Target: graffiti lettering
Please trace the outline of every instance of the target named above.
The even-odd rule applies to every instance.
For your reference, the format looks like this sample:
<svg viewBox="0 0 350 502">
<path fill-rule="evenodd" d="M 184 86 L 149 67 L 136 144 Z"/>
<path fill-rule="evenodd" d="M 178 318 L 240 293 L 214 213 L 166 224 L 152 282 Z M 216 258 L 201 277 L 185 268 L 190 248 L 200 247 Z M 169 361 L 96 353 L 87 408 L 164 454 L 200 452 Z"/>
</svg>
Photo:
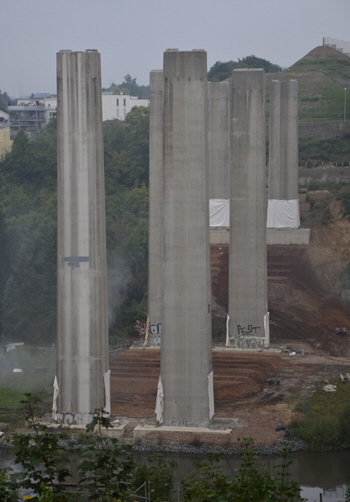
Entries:
<svg viewBox="0 0 350 502">
<path fill-rule="evenodd" d="M 93 414 L 89 413 L 81 414 L 82 413 L 78 413 L 64 412 L 66 413 L 57 412 L 57 421 L 60 422 L 67 424 L 87 424 L 91 422 L 93 418 Z"/>
<path fill-rule="evenodd" d="M 250 324 L 249 323 L 247 327 L 240 326 L 242 325 L 237 325 L 237 329 L 238 333 L 239 336 L 246 335 L 255 335 L 257 334 L 257 330 L 260 330 L 260 326 L 254 326 Z"/>
<path fill-rule="evenodd" d="M 247 338 L 249 337 L 235 337 L 230 339 L 230 344 L 232 347 L 243 348 L 255 348 L 263 349 L 265 341 L 264 338 L 253 337 Z"/>
<path fill-rule="evenodd" d="M 196 422 L 192 422 L 185 419 L 182 419 L 173 417 L 169 417 L 163 425 L 171 426 L 184 427 L 204 427 L 207 425 L 204 423 Z"/>
</svg>

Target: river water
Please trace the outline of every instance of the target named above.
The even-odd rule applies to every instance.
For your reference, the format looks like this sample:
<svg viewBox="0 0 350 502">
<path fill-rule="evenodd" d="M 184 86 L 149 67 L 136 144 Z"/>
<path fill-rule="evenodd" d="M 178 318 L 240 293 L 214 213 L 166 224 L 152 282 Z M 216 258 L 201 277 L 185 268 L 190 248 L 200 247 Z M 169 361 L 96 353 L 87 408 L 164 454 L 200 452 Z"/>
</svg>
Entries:
<svg viewBox="0 0 350 502">
<path fill-rule="evenodd" d="M 346 487 L 350 484 L 350 450 L 347 451 L 320 453 L 299 453 L 293 454 L 293 461 L 287 470 L 292 474 L 292 478 L 302 486 L 302 496 L 306 498 L 308 502 L 345 502 Z M 176 475 L 176 479 L 180 480 L 194 472 L 198 460 L 202 460 L 205 457 L 184 455 L 166 455 L 166 458 L 174 460 L 177 464 Z M 239 457 L 231 456 L 223 456 L 220 460 L 220 464 L 224 473 L 228 475 L 233 475 L 235 470 L 239 468 L 240 462 Z M 271 475 L 275 473 L 275 464 L 279 462 L 278 457 L 262 457 L 261 461 L 261 468 Z M 0 468 L 5 468 L 11 466 L 14 457 L 11 451 L 7 450 L 0 450 Z M 135 454 L 136 461 L 146 461 L 147 455 L 145 454 Z"/>
</svg>

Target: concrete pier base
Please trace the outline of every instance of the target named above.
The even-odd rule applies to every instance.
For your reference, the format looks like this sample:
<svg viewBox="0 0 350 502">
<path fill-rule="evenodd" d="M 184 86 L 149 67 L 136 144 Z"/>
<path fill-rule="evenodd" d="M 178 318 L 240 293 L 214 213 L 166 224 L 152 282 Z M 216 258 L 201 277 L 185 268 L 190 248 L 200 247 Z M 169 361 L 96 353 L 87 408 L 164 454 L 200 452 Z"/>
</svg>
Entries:
<svg viewBox="0 0 350 502">
<path fill-rule="evenodd" d="M 310 241 L 310 229 L 301 228 L 295 229 L 276 229 L 269 228 L 267 231 L 267 245 L 308 245 Z"/>
<path fill-rule="evenodd" d="M 213 435 L 220 435 L 225 436 L 231 433 L 232 429 L 211 429 L 204 427 L 187 427 L 165 426 L 157 427 L 153 425 L 145 424 L 140 424 L 134 428 L 133 433 L 133 439 L 135 440 L 139 439 L 148 434 L 152 433 L 156 433 L 160 435 L 168 433 L 191 433 L 194 435 L 202 434 Z"/>
</svg>

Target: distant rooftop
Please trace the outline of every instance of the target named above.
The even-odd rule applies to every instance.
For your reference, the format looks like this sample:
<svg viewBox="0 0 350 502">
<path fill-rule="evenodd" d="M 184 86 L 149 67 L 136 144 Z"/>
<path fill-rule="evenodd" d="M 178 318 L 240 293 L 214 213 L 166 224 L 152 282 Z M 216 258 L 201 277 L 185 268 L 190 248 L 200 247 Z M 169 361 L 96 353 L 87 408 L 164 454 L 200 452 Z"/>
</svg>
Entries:
<svg viewBox="0 0 350 502">
<path fill-rule="evenodd" d="M 50 97 L 52 95 L 49 93 L 37 93 L 33 95 L 33 99 L 41 99 Z"/>
</svg>

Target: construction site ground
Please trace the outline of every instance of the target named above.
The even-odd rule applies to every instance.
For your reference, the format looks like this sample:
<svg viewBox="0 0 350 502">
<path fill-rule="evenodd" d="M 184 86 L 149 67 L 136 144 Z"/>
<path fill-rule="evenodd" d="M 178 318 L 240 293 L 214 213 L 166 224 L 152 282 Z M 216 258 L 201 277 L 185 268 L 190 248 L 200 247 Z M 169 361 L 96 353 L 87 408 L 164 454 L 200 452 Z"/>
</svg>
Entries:
<svg viewBox="0 0 350 502">
<path fill-rule="evenodd" d="M 350 304 L 347 300 L 346 276 L 350 255 L 350 222 L 342 216 L 340 202 L 330 195 L 322 194 L 312 202 L 310 215 L 303 221 L 303 226 L 311 229 L 310 245 L 268 246 L 268 300 L 269 304 L 271 349 L 258 352 L 225 350 L 225 327 L 228 299 L 228 245 L 211 245 L 213 334 L 213 360 L 216 427 L 232 427 L 232 432 L 228 436 L 210 435 L 196 435 L 196 439 L 204 443 L 213 443 L 236 449 L 239 437 L 252 437 L 256 446 L 274 444 L 283 438 L 283 431 L 276 431 L 276 426 L 287 426 L 295 414 L 294 408 L 297 400 L 309 395 L 311 383 L 350 372 L 350 334 L 336 335 L 336 327 L 346 327 L 350 332 Z M 158 380 L 160 372 L 160 350 L 140 348 L 119 351 L 111 361 L 112 415 L 131 419 L 125 435 L 131 435 L 133 428 L 141 422 L 155 420 L 155 404 Z M 193 434 L 179 432 L 161 436 L 162 440 L 193 442 Z M 154 432 L 150 435 L 157 441 L 160 436 L 160 432 Z"/>
</svg>

